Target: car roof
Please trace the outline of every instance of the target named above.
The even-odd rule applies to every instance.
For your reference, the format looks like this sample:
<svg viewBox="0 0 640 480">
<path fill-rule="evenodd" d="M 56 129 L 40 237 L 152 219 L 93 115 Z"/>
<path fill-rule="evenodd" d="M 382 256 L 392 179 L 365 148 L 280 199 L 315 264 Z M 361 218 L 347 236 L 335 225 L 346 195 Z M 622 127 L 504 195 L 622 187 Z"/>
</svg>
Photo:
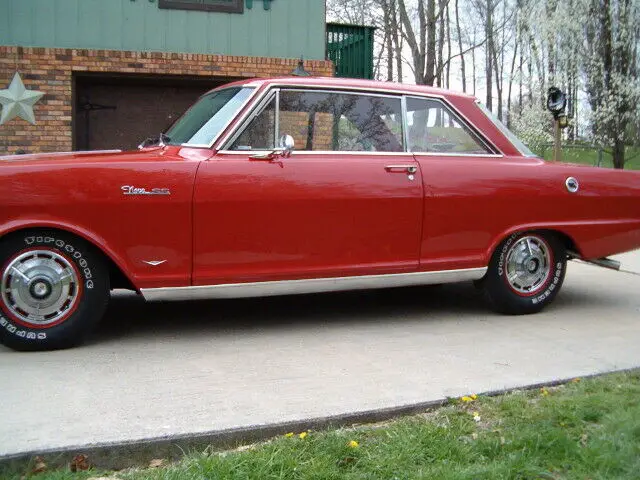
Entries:
<svg viewBox="0 0 640 480">
<path fill-rule="evenodd" d="M 475 99 L 475 97 L 468 94 L 445 89 L 422 85 L 403 84 L 399 83 L 380 81 L 333 77 L 309 77 L 290 76 L 286 77 L 260 78 L 254 78 L 232 82 L 220 88 L 245 85 L 246 86 L 261 87 L 267 85 L 300 86 L 336 88 L 343 88 L 384 91 L 391 93 L 412 93 L 426 95 L 434 95 L 448 97 L 455 96 L 470 99 Z"/>
</svg>

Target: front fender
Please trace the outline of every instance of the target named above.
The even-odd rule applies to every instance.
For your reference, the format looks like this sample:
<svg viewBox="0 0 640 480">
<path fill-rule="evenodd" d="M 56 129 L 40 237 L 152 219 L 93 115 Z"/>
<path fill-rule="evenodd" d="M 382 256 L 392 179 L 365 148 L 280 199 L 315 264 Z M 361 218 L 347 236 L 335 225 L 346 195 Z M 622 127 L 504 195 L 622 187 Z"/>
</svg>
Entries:
<svg viewBox="0 0 640 480">
<path fill-rule="evenodd" d="M 88 229 L 77 225 L 66 222 L 60 219 L 48 218 L 25 218 L 23 219 L 15 219 L 0 225 L 0 239 L 5 236 L 23 230 L 38 228 L 54 229 L 64 231 L 75 235 L 83 239 L 92 245 L 106 256 L 121 272 L 139 293 L 139 285 L 135 282 L 135 278 L 125 259 L 114 250 L 104 238 Z"/>
</svg>

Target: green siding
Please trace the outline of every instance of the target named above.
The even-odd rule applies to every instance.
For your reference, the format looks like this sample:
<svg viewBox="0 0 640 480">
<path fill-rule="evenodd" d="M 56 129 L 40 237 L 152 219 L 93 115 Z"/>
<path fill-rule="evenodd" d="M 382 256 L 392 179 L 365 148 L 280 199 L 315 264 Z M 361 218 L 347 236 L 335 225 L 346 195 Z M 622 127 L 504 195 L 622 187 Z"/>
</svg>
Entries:
<svg viewBox="0 0 640 480">
<path fill-rule="evenodd" d="M 159 9 L 157 0 L 0 0 L 0 45 L 145 51 L 158 51 L 295 58 L 303 55 L 306 59 L 321 60 L 325 58 L 325 0 L 272 0 L 270 10 L 264 10 L 262 1 L 253 1 L 253 9 L 247 9 L 241 14 L 164 9 Z"/>
</svg>

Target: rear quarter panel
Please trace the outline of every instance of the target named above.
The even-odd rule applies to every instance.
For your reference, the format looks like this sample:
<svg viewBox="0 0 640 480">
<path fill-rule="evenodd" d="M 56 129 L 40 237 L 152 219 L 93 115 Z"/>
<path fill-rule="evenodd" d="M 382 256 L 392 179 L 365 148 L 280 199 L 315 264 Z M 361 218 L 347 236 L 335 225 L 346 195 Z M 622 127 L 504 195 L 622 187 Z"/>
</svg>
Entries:
<svg viewBox="0 0 640 480">
<path fill-rule="evenodd" d="M 539 159 L 518 156 L 492 157 L 433 157 L 420 157 L 426 196 L 423 239 L 421 251 L 421 269 L 426 270 L 473 267 L 487 265 L 494 250 L 501 241 L 513 232 L 535 229 L 550 229 L 562 232 L 574 241 L 580 254 L 587 258 L 596 258 L 640 247 L 640 173 L 545 162 Z M 569 193 L 565 185 L 566 177 L 576 177 L 581 184 L 578 193 Z"/>
</svg>

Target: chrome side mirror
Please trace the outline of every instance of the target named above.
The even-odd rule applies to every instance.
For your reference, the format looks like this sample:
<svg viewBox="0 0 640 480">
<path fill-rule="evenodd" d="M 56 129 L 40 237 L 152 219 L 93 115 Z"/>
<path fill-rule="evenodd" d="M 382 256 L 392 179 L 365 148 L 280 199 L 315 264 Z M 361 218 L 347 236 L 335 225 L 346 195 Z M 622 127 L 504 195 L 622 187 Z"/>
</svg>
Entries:
<svg viewBox="0 0 640 480">
<path fill-rule="evenodd" d="M 295 142 L 292 136 L 285 134 L 280 137 L 279 142 L 279 149 L 283 157 L 289 157 L 295 146 Z"/>
<path fill-rule="evenodd" d="M 250 160 L 273 161 L 279 157 L 284 158 L 290 157 L 292 151 L 293 151 L 295 143 L 293 137 L 285 134 L 281 136 L 278 142 L 278 146 L 270 152 L 265 154 L 256 154 L 249 157 Z"/>
</svg>

